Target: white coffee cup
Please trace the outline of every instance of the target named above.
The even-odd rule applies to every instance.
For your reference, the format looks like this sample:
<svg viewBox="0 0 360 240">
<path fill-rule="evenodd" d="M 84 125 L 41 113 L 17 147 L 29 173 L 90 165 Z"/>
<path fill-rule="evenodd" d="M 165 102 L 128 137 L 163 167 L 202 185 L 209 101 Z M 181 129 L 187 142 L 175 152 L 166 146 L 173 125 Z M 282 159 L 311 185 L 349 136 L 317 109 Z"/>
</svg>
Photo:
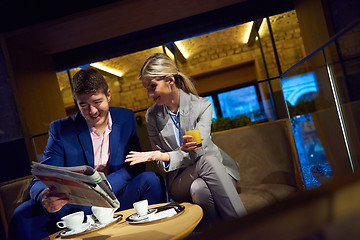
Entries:
<svg viewBox="0 0 360 240">
<path fill-rule="evenodd" d="M 147 214 L 148 212 L 148 200 L 143 200 L 133 203 L 133 207 L 135 208 L 136 212 L 139 216 L 143 216 Z"/>
<path fill-rule="evenodd" d="M 93 214 L 94 214 L 98 221 L 102 224 L 107 224 L 113 221 L 114 217 L 115 208 L 109 208 L 93 206 L 92 209 Z"/>
<path fill-rule="evenodd" d="M 65 216 L 61 218 L 61 221 L 57 222 L 56 225 L 60 228 L 64 228 L 66 227 L 70 229 L 71 230 L 76 231 L 81 230 L 83 221 L 84 219 L 84 213 L 83 211 L 79 211 Z"/>
</svg>

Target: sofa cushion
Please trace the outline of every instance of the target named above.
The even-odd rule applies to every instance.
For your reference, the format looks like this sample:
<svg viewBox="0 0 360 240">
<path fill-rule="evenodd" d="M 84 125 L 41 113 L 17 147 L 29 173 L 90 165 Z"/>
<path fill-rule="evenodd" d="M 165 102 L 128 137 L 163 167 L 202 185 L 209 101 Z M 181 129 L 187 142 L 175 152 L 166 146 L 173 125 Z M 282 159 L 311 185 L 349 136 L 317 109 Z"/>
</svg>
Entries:
<svg viewBox="0 0 360 240">
<path fill-rule="evenodd" d="M 212 141 L 234 159 L 238 164 L 240 172 L 240 181 L 238 181 L 238 189 L 239 195 L 246 209 L 250 213 L 270 205 L 284 199 L 298 190 L 302 190 L 304 186 L 300 170 L 298 157 L 289 119 L 283 119 L 274 121 L 218 132 L 212 134 Z"/>
<path fill-rule="evenodd" d="M 280 184 L 261 184 L 254 186 L 246 186 L 241 188 L 239 195 L 245 207 L 249 213 L 270 205 L 276 202 L 284 199 L 296 192 L 296 188 L 288 185 Z"/>
<path fill-rule="evenodd" d="M 295 145 L 291 134 L 291 127 L 288 119 L 284 119 L 265 123 L 218 132 L 212 134 L 212 141 L 234 159 L 238 163 L 240 172 L 240 185 L 243 186 L 263 184 L 283 184 L 295 187 L 302 188 L 301 177 L 298 173 L 299 163 Z"/>
</svg>

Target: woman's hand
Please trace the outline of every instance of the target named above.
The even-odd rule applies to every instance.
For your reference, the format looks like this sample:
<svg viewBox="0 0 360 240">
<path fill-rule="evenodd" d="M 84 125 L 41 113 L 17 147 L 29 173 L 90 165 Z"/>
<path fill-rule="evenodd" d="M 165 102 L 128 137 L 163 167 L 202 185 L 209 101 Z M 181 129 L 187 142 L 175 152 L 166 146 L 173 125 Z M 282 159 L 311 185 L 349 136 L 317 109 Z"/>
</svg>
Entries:
<svg viewBox="0 0 360 240">
<path fill-rule="evenodd" d="M 199 149 L 202 147 L 197 147 L 197 143 L 192 141 L 192 136 L 190 135 L 183 135 L 182 141 L 182 145 L 180 149 L 181 150 L 186 152 L 190 151 L 194 151 Z M 203 140 L 203 138 L 200 139 Z"/>
<path fill-rule="evenodd" d="M 45 209 L 50 213 L 53 213 L 58 211 L 65 205 L 69 202 L 69 199 L 66 194 L 56 192 L 56 188 L 54 187 L 49 187 L 51 188 L 47 188 L 41 193 L 42 199 L 42 204 Z"/>
<path fill-rule="evenodd" d="M 136 165 L 134 164 L 145 162 L 159 160 L 165 160 L 165 161 L 169 160 L 169 155 L 166 153 L 161 153 L 160 151 L 156 151 L 140 152 L 131 151 L 126 157 L 125 163 L 126 162 L 130 162 L 130 165 Z"/>
</svg>

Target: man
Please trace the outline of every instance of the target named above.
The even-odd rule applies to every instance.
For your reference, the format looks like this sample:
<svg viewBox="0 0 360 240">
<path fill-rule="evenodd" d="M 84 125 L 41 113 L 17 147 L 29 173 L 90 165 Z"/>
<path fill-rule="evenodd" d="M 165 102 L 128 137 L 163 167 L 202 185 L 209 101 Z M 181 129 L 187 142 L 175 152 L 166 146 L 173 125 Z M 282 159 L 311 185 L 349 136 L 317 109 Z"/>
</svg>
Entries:
<svg viewBox="0 0 360 240">
<path fill-rule="evenodd" d="M 160 178 L 154 172 L 144 172 L 146 165 L 132 166 L 124 162 L 126 156 L 131 150 L 139 151 L 140 147 L 134 116 L 131 110 L 120 108 L 109 107 L 109 102 L 111 98 L 111 93 L 103 76 L 95 69 L 88 67 L 77 72 L 72 79 L 72 92 L 80 111 L 74 116 L 54 121 L 50 125 L 48 142 L 41 163 L 58 166 L 72 166 L 89 165 L 105 173 L 114 193 L 120 202 L 120 210 L 132 208 L 132 203 L 147 198 L 150 204 L 158 203 L 164 201 L 164 194 Z M 81 206 L 68 204 L 69 199 L 65 194 L 56 192 L 56 189 L 48 188 L 35 178 L 30 185 L 30 193 L 31 199 L 21 205 L 15 210 L 9 231 L 9 239 L 41 239 L 59 230 L 55 224 L 64 215 L 81 210 L 87 214 L 91 214 L 90 206 Z"/>
</svg>

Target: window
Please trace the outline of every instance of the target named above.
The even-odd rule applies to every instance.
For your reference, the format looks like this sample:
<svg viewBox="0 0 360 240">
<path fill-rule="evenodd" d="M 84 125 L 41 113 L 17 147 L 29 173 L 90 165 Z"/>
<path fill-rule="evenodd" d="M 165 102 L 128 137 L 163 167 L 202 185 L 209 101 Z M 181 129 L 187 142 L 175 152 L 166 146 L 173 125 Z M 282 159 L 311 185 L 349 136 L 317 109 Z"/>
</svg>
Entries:
<svg viewBox="0 0 360 240">
<path fill-rule="evenodd" d="M 208 99 L 211 103 L 212 107 L 212 120 L 215 120 L 217 117 L 216 111 L 214 106 L 214 102 L 212 96 L 205 96 L 204 98 Z"/>
<path fill-rule="evenodd" d="M 218 117 L 226 117 L 233 118 L 239 115 L 244 114 L 248 116 L 253 121 L 261 120 L 266 118 L 263 109 L 262 103 L 257 90 L 256 85 L 250 85 L 252 86 L 241 87 L 233 90 L 216 92 L 203 97 L 207 98 L 213 105 L 213 121 Z"/>
<path fill-rule="evenodd" d="M 220 106 L 222 113 L 223 117 L 228 117 L 232 118 L 236 116 L 241 114 L 245 114 L 253 120 L 259 120 L 260 116 L 256 113 L 260 112 L 260 106 L 256 92 L 255 85 L 246 87 L 218 94 Z"/>
</svg>

